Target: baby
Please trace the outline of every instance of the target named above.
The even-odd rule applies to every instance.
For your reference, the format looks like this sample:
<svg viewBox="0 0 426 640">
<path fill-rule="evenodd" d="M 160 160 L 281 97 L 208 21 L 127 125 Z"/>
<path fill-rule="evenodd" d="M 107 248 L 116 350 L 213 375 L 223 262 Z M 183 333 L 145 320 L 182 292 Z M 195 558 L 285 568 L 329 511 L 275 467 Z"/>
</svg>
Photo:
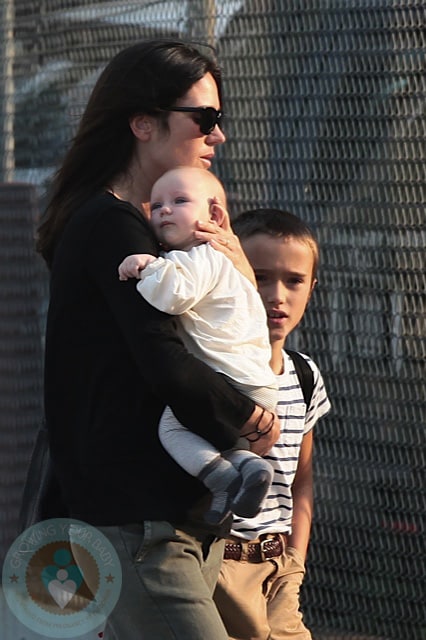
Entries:
<svg viewBox="0 0 426 640">
<path fill-rule="evenodd" d="M 119 279 L 138 278 L 137 290 L 151 305 L 164 312 L 178 316 L 182 330 L 182 338 L 190 351 L 217 371 L 225 375 L 233 385 L 267 410 L 274 413 L 277 399 L 277 381 L 269 365 L 271 354 L 266 315 L 260 296 L 250 281 L 237 270 L 226 256 L 206 243 L 201 244 L 193 237 L 197 220 L 213 221 L 220 225 L 227 214 L 221 203 L 226 203 L 225 193 L 219 180 L 207 170 L 190 167 L 178 167 L 162 175 L 153 186 L 151 197 L 151 223 L 159 241 L 166 252 L 160 257 L 144 254 L 128 256 L 119 266 Z M 250 451 L 248 438 L 240 438 L 235 449 L 221 452 L 205 440 L 179 423 L 170 408 L 166 407 L 159 424 L 159 437 L 166 450 L 188 473 L 200 479 L 212 493 L 210 509 L 205 515 L 206 521 L 212 524 L 220 523 L 232 512 L 242 517 L 253 518 L 259 511 L 272 481 L 273 471 L 269 463 Z M 261 437 L 263 432 L 255 430 L 254 439 Z"/>
</svg>

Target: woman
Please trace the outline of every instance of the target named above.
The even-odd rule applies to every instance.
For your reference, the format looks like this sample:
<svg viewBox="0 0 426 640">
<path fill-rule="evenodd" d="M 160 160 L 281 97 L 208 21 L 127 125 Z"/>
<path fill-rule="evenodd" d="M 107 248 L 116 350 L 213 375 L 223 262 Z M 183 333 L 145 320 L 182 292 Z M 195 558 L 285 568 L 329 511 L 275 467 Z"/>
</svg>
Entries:
<svg viewBox="0 0 426 640">
<path fill-rule="evenodd" d="M 154 309 L 139 297 L 133 282 L 119 282 L 117 268 L 125 256 L 135 253 L 158 253 L 158 246 L 147 220 L 149 195 L 153 182 L 168 169 L 181 164 L 210 169 L 216 146 L 226 140 L 220 128 L 221 82 L 218 65 L 183 42 L 157 41 L 139 43 L 119 53 L 103 71 L 92 93 L 75 138 L 56 177 L 50 202 L 38 234 L 38 248 L 51 269 L 51 292 L 46 337 L 45 383 L 45 409 L 53 464 L 70 516 L 98 527 L 113 542 L 122 563 L 123 583 L 120 599 L 109 620 L 106 638 L 130 639 L 141 638 L 222 640 L 228 637 L 211 598 L 221 561 L 224 544 L 216 538 L 227 531 L 205 530 L 197 517 L 207 496 L 202 484 L 186 474 L 162 449 L 157 435 L 158 419 L 168 403 L 179 421 L 223 451 L 233 446 L 240 435 L 256 431 L 259 436 L 253 447 L 254 452 L 263 455 L 279 437 L 278 420 L 267 435 L 268 415 L 229 386 L 223 378 L 186 352 L 176 333 L 174 319 Z M 243 271 L 248 264 L 228 225 L 215 246 L 226 252 Z M 196 233 L 205 241 L 213 238 L 209 224 Z"/>
</svg>

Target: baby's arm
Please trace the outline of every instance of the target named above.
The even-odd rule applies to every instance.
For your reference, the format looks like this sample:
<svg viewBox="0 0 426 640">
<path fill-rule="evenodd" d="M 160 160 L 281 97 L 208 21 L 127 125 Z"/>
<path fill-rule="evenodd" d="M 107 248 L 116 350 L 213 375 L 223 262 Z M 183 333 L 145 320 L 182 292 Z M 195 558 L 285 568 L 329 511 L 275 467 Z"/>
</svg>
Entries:
<svg viewBox="0 0 426 640">
<path fill-rule="evenodd" d="M 130 278 L 139 278 L 139 272 L 144 269 L 147 265 L 156 260 L 155 256 L 148 254 L 135 254 L 126 257 L 121 263 L 118 268 L 119 279 L 123 281 L 127 280 Z"/>
</svg>

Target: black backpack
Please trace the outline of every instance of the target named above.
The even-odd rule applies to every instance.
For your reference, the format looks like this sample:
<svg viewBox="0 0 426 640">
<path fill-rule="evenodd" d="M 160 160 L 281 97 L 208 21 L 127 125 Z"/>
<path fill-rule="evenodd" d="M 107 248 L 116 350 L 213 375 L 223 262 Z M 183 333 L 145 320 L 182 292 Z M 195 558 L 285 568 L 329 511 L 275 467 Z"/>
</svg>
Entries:
<svg viewBox="0 0 426 640">
<path fill-rule="evenodd" d="M 313 371 L 304 358 L 296 351 L 285 349 L 286 353 L 290 356 L 292 360 L 301 386 L 307 410 L 309 409 L 310 404 L 312 397 L 314 385 L 314 380 Z"/>
</svg>

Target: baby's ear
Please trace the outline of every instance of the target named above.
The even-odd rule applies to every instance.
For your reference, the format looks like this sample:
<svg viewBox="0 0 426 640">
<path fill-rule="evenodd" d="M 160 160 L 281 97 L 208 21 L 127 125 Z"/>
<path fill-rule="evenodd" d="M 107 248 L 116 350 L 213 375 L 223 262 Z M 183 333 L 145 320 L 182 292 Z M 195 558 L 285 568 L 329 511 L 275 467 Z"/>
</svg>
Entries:
<svg viewBox="0 0 426 640">
<path fill-rule="evenodd" d="M 228 215 L 227 211 L 223 205 L 218 202 L 214 197 L 209 203 L 209 207 L 210 219 L 215 222 L 216 222 L 218 226 L 222 226 L 225 220 L 228 219 Z"/>
</svg>

